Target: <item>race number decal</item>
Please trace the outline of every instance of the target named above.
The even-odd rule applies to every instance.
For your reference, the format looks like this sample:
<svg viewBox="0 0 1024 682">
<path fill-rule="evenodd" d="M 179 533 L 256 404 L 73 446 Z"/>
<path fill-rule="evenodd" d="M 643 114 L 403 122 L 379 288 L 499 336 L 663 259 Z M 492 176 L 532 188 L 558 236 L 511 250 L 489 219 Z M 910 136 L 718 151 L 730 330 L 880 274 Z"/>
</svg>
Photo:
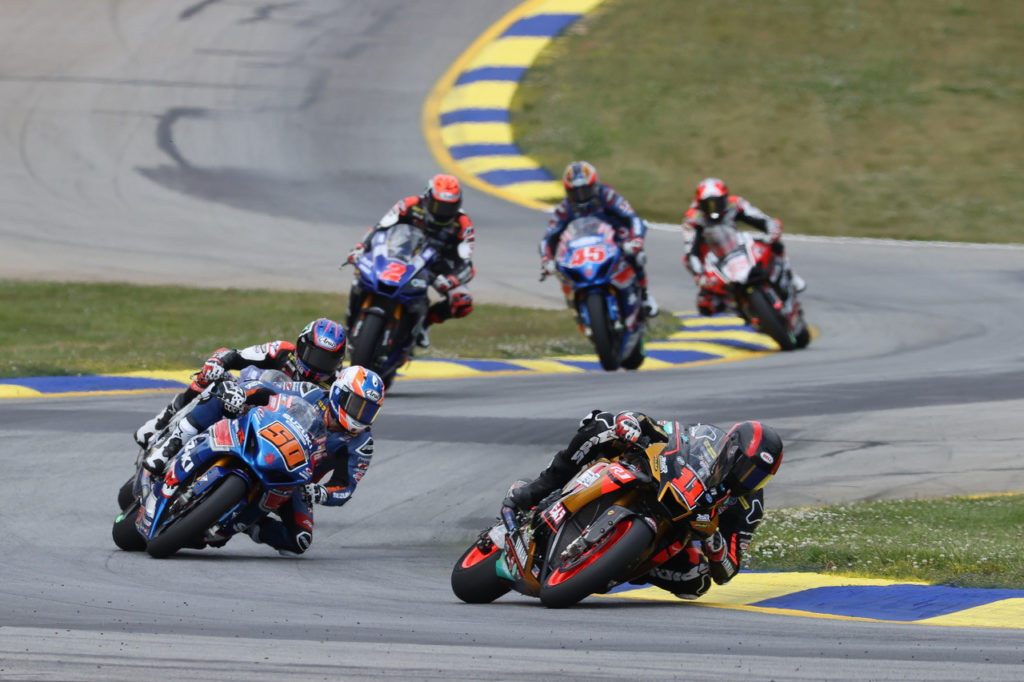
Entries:
<svg viewBox="0 0 1024 682">
<path fill-rule="evenodd" d="M 292 470 L 306 464 L 306 457 L 304 451 L 292 432 L 279 422 L 274 422 L 259 431 L 259 435 L 275 445 L 288 468 Z"/>
<path fill-rule="evenodd" d="M 573 267 L 577 267 L 587 262 L 596 263 L 604 261 L 606 257 L 604 246 L 599 245 L 595 245 L 576 250 L 572 255 L 569 265 Z"/>
<path fill-rule="evenodd" d="M 688 509 L 692 510 L 706 489 L 700 479 L 688 468 L 683 468 L 679 476 L 674 479 L 670 482 L 677 498 L 684 502 Z"/>
<path fill-rule="evenodd" d="M 408 266 L 406 264 L 399 262 L 391 262 L 384 271 L 379 274 L 378 278 L 383 281 L 396 283 L 399 282 L 406 271 Z"/>
</svg>

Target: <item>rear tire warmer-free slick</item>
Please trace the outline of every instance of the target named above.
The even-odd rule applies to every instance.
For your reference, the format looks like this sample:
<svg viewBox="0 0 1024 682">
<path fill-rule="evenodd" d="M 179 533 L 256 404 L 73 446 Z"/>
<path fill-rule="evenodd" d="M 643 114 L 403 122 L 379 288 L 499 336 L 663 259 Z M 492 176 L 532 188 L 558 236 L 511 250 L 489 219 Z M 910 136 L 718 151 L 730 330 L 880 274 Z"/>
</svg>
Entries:
<svg viewBox="0 0 1024 682">
<path fill-rule="evenodd" d="M 605 296 L 597 291 L 588 293 L 585 301 L 592 333 L 591 338 L 603 369 L 607 371 L 615 371 L 619 366 L 618 350 L 605 305 Z"/>
<path fill-rule="evenodd" d="M 353 344 L 351 364 L 365 367 L 375 371 L 379 371 L 374 362 L 379 354 L 379 343 L 385 327 L 385 319 L 378 315 L 365 315 L 359 333 Z"/>
<path fill-rule="evenodd" d="M 489 603 L 510 591 L 508 583 L 497 576 L 496 565 L 502 554 L 495 546 L 490 553 L 484 554 L 474 543 L 459 559 L 454 566 L 451 577 L 452 590 L 458 598 L 467 603 Z"/>
<path fill-rule="evenodd" d="M 757 317 L 759 329 L 775 340 L 783 351 L 795 350 L 796 346 L 795 340 L 788 330 L 787 324 L 781 313 L 773 308 L 764 294 L 759 288 L 755 287 L 748 294 L 748 305 L 753 317 Z"/>
<path fill-rule="evenodd" d="M 564 608 L 576 603 L 591 594 L 603 592 L 613 580 L 621 579 L 634 561 L 648 546 L 653 538 L 653 533 L 647 524 L 639 517 L 630 517 L 621 522 L 585 554 L 578 559 L 575 565 L 568 568 L 556 567 L 546 576 L 541 586 L 539 596 L 544 605 L 551 608 Z"/>
<path fill-rule="evenodd" d="M 162 532 L 147 543 L 146 551 L 155 558 L 166 558 L 183 547 L 201 539 L 212 525 L 247 496 L 247 483 L 235 475 L 227 475 L 217 488 L 210 493 L 183 516 L 176 520 Z"/>
</svg>

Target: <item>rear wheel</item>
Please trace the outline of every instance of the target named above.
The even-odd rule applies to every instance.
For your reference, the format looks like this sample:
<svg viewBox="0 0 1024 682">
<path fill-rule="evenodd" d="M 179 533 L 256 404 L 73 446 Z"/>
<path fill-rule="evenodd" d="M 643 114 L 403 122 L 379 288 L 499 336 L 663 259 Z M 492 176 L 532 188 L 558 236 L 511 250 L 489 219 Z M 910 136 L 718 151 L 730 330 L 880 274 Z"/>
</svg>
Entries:
<svg viewBox="0 0 1024 682">
<path fill-rule="evenodd" d="M 467 603 L 489 603 L 510 591 L 510 584 L 497 576 L 497 562 L 501 556 L 501 551 L 493 543 L 488 551 L 483 551 L 474 543 L 456 562 L 451 577 L 452 590 L 458 598 Z"/>
<path fill-rule="evenodd" d="M 756 287 L 748 293 L 748 304 L 752 318 L 756 321 L 756 325 L 759 331 L 768 335 L 785 351 L 794 350 L 797 346 L 797 341 L 789 331 L 785 320 L 781 312 L 775 309 L 770 303 L 762 290 Z"/>
<path fill-rule="evenodd" d="M 615 335 L 612 329 L 606 307 L 604 295 L 598 292 L 592 292 L 587 295 L 585 302 L 589 319 L 592 339 L 602 368 L 607 371 L 615 371 L 619 366 L 618 348 L 615 342 Z"/>
<path fill-rule="evenodd" d="M 235 475 L 227 475 L 218 487 L 159 534 L 148 542 L 145 550 L 154 558 L 164 558 L 184 547 L 195 543 L 203 538 L 210 527 L 247 496 L 247 483 Z"/>
<path fill-rule="evenodd" d="M 611 584 L 624 576 L 654 537 L 650 528 L 641 518 L 629 517 L 619 523 L 599 541 L 578 557 L 554 566 L 542 583 L 539 596 L 544 605 L 551 608 L 564 608 L 576 603 L 591 594 L 605 591 Z"/>
<path fill-rule="evenodd" d="M 351 364 L 366 367 L 377 371 L 376 360 L 380 354 L 380 345 L 385 325 L 385 321 L 383 317 L 375 315 L 368 315 L 363 319 L 358 336 L 354 339 L 352 347 Z"/>
</svg>

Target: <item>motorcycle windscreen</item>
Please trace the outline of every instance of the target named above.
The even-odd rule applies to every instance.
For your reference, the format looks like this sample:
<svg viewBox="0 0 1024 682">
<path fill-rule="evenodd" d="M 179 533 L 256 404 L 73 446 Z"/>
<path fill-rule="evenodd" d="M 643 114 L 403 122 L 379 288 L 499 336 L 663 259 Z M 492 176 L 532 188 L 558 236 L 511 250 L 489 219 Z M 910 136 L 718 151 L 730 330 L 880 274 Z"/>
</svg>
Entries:
<svg viewBox="0 0 1024 682">
<path fill-rule="evenodd" d="M 738 240 L 735 227 L 727 225 L 715 225 L 715 226 L 704 227 L 703 238 L 708 247 L 717 257 L 721 258 L 738 245 Z"/>
</svg>

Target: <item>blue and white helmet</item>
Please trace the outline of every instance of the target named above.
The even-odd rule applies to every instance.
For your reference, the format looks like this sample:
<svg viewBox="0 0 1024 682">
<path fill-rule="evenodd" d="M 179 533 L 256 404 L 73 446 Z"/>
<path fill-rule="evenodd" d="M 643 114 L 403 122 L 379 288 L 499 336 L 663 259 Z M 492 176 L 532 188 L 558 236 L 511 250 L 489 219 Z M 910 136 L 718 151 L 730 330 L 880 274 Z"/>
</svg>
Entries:
<svg viewBox="0 0 1024 682">
<path fill-rule="evenodd" d="M 384 383 L 377 373 L 361 366 L 355 365 L 345 369 L 331 387 L 328 400 L 330 414 L 348 433 L 357 433 L 368 429 L 379 412 L 384 398 Z"/>
</svg>

